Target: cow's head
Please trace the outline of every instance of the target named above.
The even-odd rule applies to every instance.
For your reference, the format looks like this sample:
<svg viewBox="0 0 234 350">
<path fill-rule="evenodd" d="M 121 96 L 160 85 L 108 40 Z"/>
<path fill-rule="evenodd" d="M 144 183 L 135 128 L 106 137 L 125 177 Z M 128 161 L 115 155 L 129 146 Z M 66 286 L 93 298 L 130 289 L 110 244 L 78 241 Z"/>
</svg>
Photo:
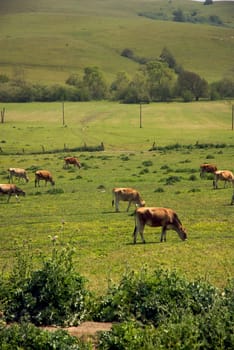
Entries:
<svg viewBox="0 0 234 350">
<path fill-rule="evenodd" d="M 17 195 L 20 195 L 24 197 L 26 194 L 24 191 L 18 188 L 17 191 Z"/>
<path fill-rule="evenodd" d="M 182 226 L 180 226 L 178 231 L 177 231 L 182 241 L 183 239 L 183 241 L 187 240 L 187 234 L 186 229 Z"/>
</svg>

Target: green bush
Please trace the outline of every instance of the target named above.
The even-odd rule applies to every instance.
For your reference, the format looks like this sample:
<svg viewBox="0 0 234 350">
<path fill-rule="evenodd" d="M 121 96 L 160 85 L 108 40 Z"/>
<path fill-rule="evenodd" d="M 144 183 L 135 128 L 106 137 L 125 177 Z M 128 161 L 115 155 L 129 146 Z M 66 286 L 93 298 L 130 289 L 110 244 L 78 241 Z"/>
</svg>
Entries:
<svg viewBox="0 0 234 350">
<path fill-rule="evenodd" d="M 188 282 L 182 278 L 175 272 L 170 272 L 159 269 L 150 276 L 145 269 L 139 273 L 131 271 L 124 274 L 118 286 L 116 285 L 110 287 L 105 296 L 101 297 L 100 301 L 96 303 L 95 318 L 101 321 L 125 321 L 133 318 L 144 323 L 151 323 L 156 326 L 168 319 L 180 319 L 185 312 L 188 311 L 194 314 L 207 312 L 214 302 L 217 292 L 215 288 L 204 282 L 197 281 L 193 282 Z"/>
<path fill-rule="evenodd" d="M 110 289 L 107 295 L 100 303 L 98 313 L 101 318 L 112 316 L 123 323 L 114 324 L 110 332 L 105 332 L 100 335 L 98 349 L 104 350 L 113 349 L 123 350 L 127 349 L 132 350 L 145 349 L 149 350 L 158 349 L 164 350 L 168 349 L 179 350 L 215 349 L 220 350 L 233 349 L 234 345 L 234 278 L 228 285 L 222 293 L 209 284 L 202 281 L 187 282 L 174 272 L 170 273 L 158 269 L 152 276 L 145 273 L 129 273 L 121 280 L 120 285 Z"/>
<path fill-rule="evenodd" d="M 85 280 L 74 270 L 72 261 L 74 252 L 69 246 L 60 250 L 55 246 L 57 235 L 51 239 L 54 244 L 50 258 L 41 256 L 42 264 L 41 268 L 37 270 L 33 270 L 31 255 L 23 250 L 18 252 L 16 265 L 13 270 L 8 279 L 6 279 L 0 288 L 4 314 L 7 322 L 17 321 L 18 322 L 24 320 L 32 323 L 36 325 L 74 325 L 79 323 L 86 315 L 88 311 L 88 306 L 89 294 L 85 288 Z"/>
<path fill-rule="evenodd" d="M 6 350 L 22 349 L 27 350 L 32 350 L 30 349 L 39 350 L 80 350 L 92 350 L 91 344 L 86 343 L 74 337 L 69 335 L 66 331 L 62 330 L 57 330 L 53 332 L 45 331 L 38 328 L 31 324 L 24 323 L 22 324 L 15 324 L 8 327 L 0 327 L 0 339 L 1 349 Z"/>
</svg>

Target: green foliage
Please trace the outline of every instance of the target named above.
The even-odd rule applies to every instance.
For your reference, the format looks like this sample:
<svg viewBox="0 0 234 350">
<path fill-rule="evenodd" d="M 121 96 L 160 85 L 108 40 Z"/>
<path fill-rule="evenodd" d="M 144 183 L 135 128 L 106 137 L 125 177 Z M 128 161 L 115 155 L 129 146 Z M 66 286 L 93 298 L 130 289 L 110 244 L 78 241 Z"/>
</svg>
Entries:
<svg viewBox="0 0 234 350">
<path fill-rule="evenodd" d="M 124 274 L 119 284 L 109 287 L 106 295 L 102 297 L 96 307 L 95 318 L 104 321 L 122 321 L 131 319 L 133 317 L 137 320 L 146 323 L 152 323 L 157 326 L 168 319 L 179 319 L 184 313 L 188 311 L 195 315 L 207 312 L 212 306 L 217 295 L 217 290 L 212 286 L 201 281 L 189 282 L 182 278 L 175 272 L 170 272 L 159 269 L 150 275 L 145 269 L 138 273 L 131 271 Z"/>
<path fill-rule="evenodd" d="M 74 251 L 69 247 L 59 250 L 56 246 L 57 235 L 51 238 L 53 245 L 51 257 L 45 257 L 41 256 L 42 266 L 39 270 L 34 270 L 31 263 L 32 257 L 29 251 L 21 250 L 17 251 L 17 256 L 16 263 L 9 277 L 1 287 L 1 293 L 4 306 L 4 313 L 7 321 L 17 321 L 26 320 L 37 325 L 52 325 L 50 324 L 65 325 L 76 324 L 83 320 L 87 313 L 87 307 L 88 293 L 84 287 L 85 280 L 74 270 L 73 259 Z"/>
<path fill-rule="evenodd" d="M 40 329 L 36 327 L 32 324 L 26 323 L 20 324 L 14 324 L 8 327 L 0 326 L 0 339 L 1 349 L 4 350 L 21 349 L 28 350 L 32 349 L 37 350 L 45 350 L 43 349 L 52 350 L 92 350 L 91 344 L 86 343 L 76 338 L 69 335 L 66 331 L 62 330 L 57 330 L 53 332 L 45 331 Z"/>
<path fill-rule="evenodd" d="M 227 289 L 225 294 L 221 294 L 209 284 L 201 281 L 188 282 L 180 277 L 174 272 L 170 273 L 157 270 L 154 275 L 140 274 L 129 274 L 122 279 L 119 286 L 109 290 L 109 295 L 102 299 L 99 311 L 101 319 L 109 315 L 118 320 L 123 320 L 120 324 L 113 325 L 112 331 L 101 334 L 99 338 L 99 349 L 105 350 L 112 349 L 165 349 L 230 349 L 234 346 L 233 318 L 234 314 L 233 303 L 233 281 Z"/>
</svg>

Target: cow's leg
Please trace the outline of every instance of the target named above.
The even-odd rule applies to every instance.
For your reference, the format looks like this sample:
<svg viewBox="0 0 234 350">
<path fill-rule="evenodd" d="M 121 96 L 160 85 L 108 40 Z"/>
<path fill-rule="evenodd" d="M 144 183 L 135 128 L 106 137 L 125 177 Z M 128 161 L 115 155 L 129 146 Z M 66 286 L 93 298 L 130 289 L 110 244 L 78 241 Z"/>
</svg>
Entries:
<svg viewBox="0 0 234 350">
<path fill-rule="evenodd" d="M 115 198 L 115 211 L 118 212 L 119 212 L 119 200 L 117 196 Z"/>
<path fill-rule="evenodd" d="M 160 242 L 164 242 L 162 241 L 166 242 L 166 227 L 163 226 L 162 229 L 161 233 L 161 237 Z"/>
<path fill-rule="evenodd" d="M 213 188 L 216 189 L 218 188 L 218 180 L 216 179 L 214 180 L 213 181 Z"/>
<path fill-rule="evenodd" d="M 7 203 L 9 203 L 11 196 L 11 192 L 10 194 L 9 192 L 8 197 Z"/>
<path fill-rule="evenodd" d="M 126 211 L 128 212 L 132 201 L 131 200 L 128 202 L 128 206 Z"/>
<path fill-rule="evenodd" d="M 143 233 L 144 229 L 144 227 L 141 227 L 141 230 L 139 232 L 141 237 L 142 243 L 146 244 L 145 243 L 145 241 Z"/>
<path fill-rule="evenodd" d="M 138 228 L 136 223 L 133 233 L 133 243 L 136 244 L 137 235 L 138 233 Z"/>
</svg>

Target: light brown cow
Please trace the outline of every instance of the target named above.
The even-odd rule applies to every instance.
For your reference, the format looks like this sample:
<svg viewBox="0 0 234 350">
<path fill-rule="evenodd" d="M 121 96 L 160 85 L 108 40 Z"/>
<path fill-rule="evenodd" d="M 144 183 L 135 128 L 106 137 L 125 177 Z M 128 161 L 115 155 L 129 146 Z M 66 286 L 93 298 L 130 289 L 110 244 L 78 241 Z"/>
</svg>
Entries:
<svg viewBox="0 0 234 350">
<path fill-rule="evenodd" d="M 12 195 L 16 195 L 15 196 L 17 200 L 18 202 L 19 200 L 18 196 L 20 195 L 25 196 L 25 192 L 21 189 L 16 186 L 15 184 L 0 184 L 0 194 L 4 195 L 8 195 L 8 198 L 7 203 L 9 202 Z"/>
<path fill-rule="evenodd" d="M 203 164 L 201 164 L 200 167 L 200 177 L 204 177 L 204 174 L 207 173 L 213 173 L 213 175 L 216 170 L 217 172 L 217 166 L 213 164 L 205 163 Z"/>
<path fill-rule="evenodd" d="M 26 170 L 21 168 L 10 168 L 8 169 L 9 175 L 9 182 L 13 182 L 13 178 L 16 177 L 19 179 L 17 180 L 24 179 L 27 183 L 29 180 L 29 178 L 28 178 Z"/>
<path fill-rule="evenodd" d="M 64 168 L 68 168 L 68 167 L 70 164 L 76 166 L 76 167 L 81 168 L 81 164 L 79 160 L 77 159 L 79 158 L 73 157 L 65 157 L 64 160 L 65 164 L 64 162 Z"/>
<path fill-rule="evenodd" d="M 46 181 L 45 182 L 45 187 L 47 184 L 47 182 L 49 182 L 53 185 L 55 185 L 55 183 L 50 172 L 46 170 L 38 170 L 37 172 L 36 170 L 35 177 L 35 187 L 40 186 L 40 180 Z"/>
<path fill-rule="evenodd" d="M 112 205 L 113 207 L 115 203 L 115 209 L 117 213 L 119 210 L 119 201 L 127 201 L 128 203 L 127 211 L 128 213 L 131 204 L 133 203 L 138 206 L 142 207 L 145 206 L 145 201 L 143 200 L 142 199 L 138 191 L 132 188 L 113 188 L 112 193 L 114 197 L 114 198 L 112 201 Z"/>
<path fill-rule="evenodd" d="M 182 226 L 181 222 L 176 213 L 172 209 L 159 207 L 147 207 L 143 208 L 138 208 L 135 213 L 135 228 L 133 234 L 134 239 L 133 242 L 135 245 L 137 237 L 137 234 L 140 233 L 141 237 L 143 243 L 145 243 L 144 235 L 143 234 L 145 225 L 152 227 L 162 227 L 161 236 L 160 242 L 166 241 L 166 230 L 170 229 L 175 230 L 183 241 L 187 239 L 187 234 L 184 227 Z"/>
<path fill-rule="evenodd" d="M 215 177 L 215 178 L 213 182 L 213 186 L 216 190 L 218 187 L 218 182 L 219 180 L 224 181 L 224 186 L 225 188 L 227 184 L 229 181 L 232 185 L 233 188 L 234 186 L 234 176 L 232 172 L 228 170 L 219 170 L 214 173 Z"/>
</svg>

